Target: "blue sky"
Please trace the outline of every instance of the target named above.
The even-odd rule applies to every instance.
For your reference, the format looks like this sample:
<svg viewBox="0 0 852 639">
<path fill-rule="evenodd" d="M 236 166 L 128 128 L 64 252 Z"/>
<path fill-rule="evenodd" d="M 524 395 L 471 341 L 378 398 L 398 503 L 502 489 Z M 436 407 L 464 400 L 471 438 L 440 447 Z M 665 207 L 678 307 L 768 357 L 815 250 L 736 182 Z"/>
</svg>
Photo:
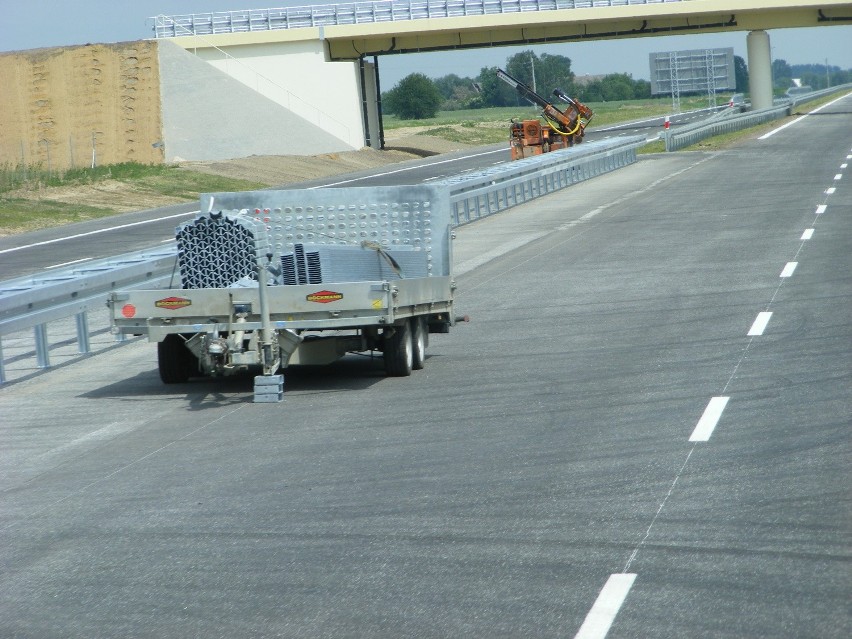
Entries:
<svg viewBox="0 0 852 639">
<path fill-rule="evenodd" d="M 0 51 L 26 50 L 45 47 L 128 41 L 153 37 L 151 16 L 162 14 L 170 15 L 271 7 L 296 6 L 334 3 L 276 0 L 266 3 L 256 0 L 247 3 L 233 0 L 0 0 Z M 383 56 L 379 58 L 382 89 L 387 90 L 411 72 L 421 72 L 433 78 L 453 73 L 462 76 L 476 76 L 482 67 L 502 65 L 508 57 L 524 49 L 532 48 L 537 54 L 546 53 L 563 55 L 572 59 L 572 69 L 576 75 L 616 73 L 629 73 L 636 79 L 649 77 L 649 56 L 651 52 L 710 48 L 733 47 L 735 55 L 746 58 L 746 32 L 729 34 L 702 34 L 609 41 L 557 44 L 533 47 L 507 47 L 442 53 Z M 785 59 L 789 64 L 810 63 L 826 63 L 846 69 L 852 68 L 852 25 L 769 31 L 773 58 Z"/>
</svg>

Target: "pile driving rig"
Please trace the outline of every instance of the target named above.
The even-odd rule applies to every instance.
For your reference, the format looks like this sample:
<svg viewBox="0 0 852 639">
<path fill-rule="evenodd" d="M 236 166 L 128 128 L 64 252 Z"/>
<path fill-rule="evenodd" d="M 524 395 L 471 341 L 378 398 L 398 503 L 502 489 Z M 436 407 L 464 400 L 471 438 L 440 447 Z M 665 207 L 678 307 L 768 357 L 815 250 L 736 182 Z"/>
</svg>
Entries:
<svg viewBox="0 0 852 639">
<path fill-rule="evenodd" d="M 512 121 L 510 128 L 510 147 L 513 160 L 572 146 L 583 140 L 585 128 L 594 114 L 591 109 L 577 100 L 571 98 L 560 89 L 555 89 L 552 94 L 569 106 L 562 111 L 527 85 L 498 68 L 497 73 L 498 78 L 515 88 L 519 95 L 532 104 L 540 108 L 546 124 L 543 126 L 539 120 L 524 120 L 520 122 Z"/>
</svg>

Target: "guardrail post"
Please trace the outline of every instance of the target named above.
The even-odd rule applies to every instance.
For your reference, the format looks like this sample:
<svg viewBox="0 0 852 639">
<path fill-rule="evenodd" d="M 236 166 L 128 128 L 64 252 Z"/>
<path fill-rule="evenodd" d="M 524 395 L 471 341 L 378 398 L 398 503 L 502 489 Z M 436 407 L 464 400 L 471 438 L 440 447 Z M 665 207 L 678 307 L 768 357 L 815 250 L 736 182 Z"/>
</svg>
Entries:
<svg viewBox="0 0 852 639">
<path fill-rule="evenodd" d="M 2 338 L 0 338 L 0 385 L 5 383 L 6 380 L 5 375 L 5 370 L 3 354 L 2 347 Z"/>
<path fill-rule="evenodd" d="M 49 348 L 47 334 L 47 325 L 43 323 L 34 327 L 34 332 L 36 348 L 37 364 L 39 368 L 46 368 L 50 367 L 49 354 Z"/>
<path fill-rule="evenodd" d="M 87 315 L 85 311 L 76 315 L 76 324 L 78 347 L 78 352 L 82 354 L 86 354 L 90 352 L 90 345 L 88 325 Z"/>
</svg>

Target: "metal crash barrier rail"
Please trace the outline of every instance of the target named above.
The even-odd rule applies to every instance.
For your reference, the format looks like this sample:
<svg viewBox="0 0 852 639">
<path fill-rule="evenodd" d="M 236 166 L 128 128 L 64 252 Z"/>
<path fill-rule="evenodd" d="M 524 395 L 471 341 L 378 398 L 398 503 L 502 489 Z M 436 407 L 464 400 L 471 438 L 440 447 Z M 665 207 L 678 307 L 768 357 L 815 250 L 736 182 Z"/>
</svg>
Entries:
<svg viewBox="0 0 852 639">
<path fill-rule="evenodd" d="M 0 384 L 6 382 L 2 339 L 14 333 L 34 328 L 36 361 L 39 368 L 50 368 L 48 322 L 75 317 L 76 339 L 79 354 L 90 353 L 88 312 L 104 308 L 109 292 L 137 288 L 156 289 L 179 285 L 179 276 L 176 272 L 177 248 L 171 245 L 89 262 L 62 270 L 0 282 Z M 454 226 L 466 224 L 555 191 L 635 162 L 637 149 L 647 142 L 642 135 L 583 143 L 578 146 L 495 166 L 485 170 L 466 174 L 434 183 L 448 197 Z"/>
</svg>

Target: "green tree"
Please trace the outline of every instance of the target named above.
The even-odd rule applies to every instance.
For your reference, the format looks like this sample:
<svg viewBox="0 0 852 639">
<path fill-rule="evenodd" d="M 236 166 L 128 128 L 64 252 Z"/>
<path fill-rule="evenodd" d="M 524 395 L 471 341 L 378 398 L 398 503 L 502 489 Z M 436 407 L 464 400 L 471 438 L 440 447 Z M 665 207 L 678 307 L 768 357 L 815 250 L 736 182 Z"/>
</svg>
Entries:
<svg viewBox="0 0 852 639">
<path fill-rule="evenodd" d="M 577 98 L 582 102 L 587 103 L 604 101 L 602 84 L 602 80 L 593 80 L 578 87 L 576 92 L 577 94 Z"/>
<path fill-rule="evenodd" d="M 522 103 L 516 91 L 506 83 L 499 79 L 496 74 L 497 67 L 483 67 L 476 81 L 479 88 L 482 105 L 487 107 L 508 106 L 516 106 Z"/>
<path fill-rule="evenodd" d="M 791 86 L 793 77 L 792 70 L 785 60 L 781 59 L 777 59 L 772 62 L 772 74 L 774 87 L 782 91 L 782 92 Z"/>
<path fill-rule="evenodd" d="M 603 98 L 607 101 L 621 101 L 630 100 L 634 98 L 633 85 L 633 79 L 627 74 L 608 74 L 601 80 Z"/>
<path fill-rule="evenodd" d="M 745 93 L 749 92 L 749 76 L 747 66 L 745 60 L 740 56 L 734 56 L 735 88 L 736 92 Z"/>
<path fill-rule="evenodd" d="M 531 50 L 526 50 L 514 55 L 507 59 L 505 70 L 511 75 L 533 88 L 533 71 L 535 75 L 535 91 L 546 99 L 551 100 L 552 91 L 557 88 L 561 89 L 570 95 L 574 92 L 573 82 L 575 77 L 571 69 L 571 60 L 565 56 L 544 53 L 539 57 Z"/>
<path fill-rule="evenodd" d="M 633 95 L 634 99 L 651 99 L 651 83 L 645 79 L 633 80 Z"/>
<path fill-rule="evenodd" d="M 453 110 L 465 108 L 476 108 L 476 105 L 481 102 L 479 95 L 474 85 L 474 80 L 466 77 L 462 78 L 454 74 L 450 74 L 434 80 L 434 82 L 444 99 L 442 110 Z"/>
<path fill-rule="evenodd" d="M 405 77 L 392 89 L 382 96 L 383 111 L 395 114 L 402 119 L 423 119 L 435 117 L 443 100 L 440 92 L 433 81 L 423 74 L 419 73 L 414 73 Z"/>
</svg>

